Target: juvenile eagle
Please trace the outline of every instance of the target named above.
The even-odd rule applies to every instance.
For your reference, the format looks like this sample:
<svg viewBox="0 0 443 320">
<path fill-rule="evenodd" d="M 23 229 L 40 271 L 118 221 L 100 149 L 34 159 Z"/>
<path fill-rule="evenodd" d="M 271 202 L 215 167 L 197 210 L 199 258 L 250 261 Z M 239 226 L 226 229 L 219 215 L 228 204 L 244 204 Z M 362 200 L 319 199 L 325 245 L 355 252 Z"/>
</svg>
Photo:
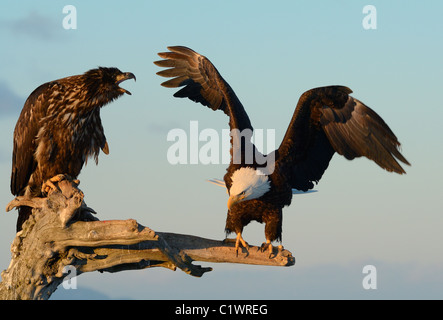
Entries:
<svg viewBox="0 0 443 320">
<path fill-rule="evenodd" d="M 11 183 L 11 191 L 14 196 L 42 197 L 45 192 L 42 188 L 51 179 L 57 180 L 62 175 L 66 175 L 74 179 L 79 175 L 83 165 L 89 157 L 94 157 L 97 164 L 100 149 L 107 155 L 109 151 L 100 117 L 100 108 L 126 93 L 132 94 L 118 85 L 123 81 L 136 78 L 133 73 L 124 73 L 116 68 L 99 67 L 88 71 L 82 75 L 75 75 L 43 84 L 32 92 L 25 103 L 14 130 Z M 32 212 L 30 207 L 23 206 L 18 208 L 17 231 L 21 230 L 23 224 Z"/>
<path fill-rule="evenodd" d="M 233 90 L 207 58 L 188 48 L 180 46 L 168 47 L 170 52 L 158 53 L 163 60 L 154 62 L 157 66 L 169 68 L 156 73 L 161 76 L 174 78 L 161 84 L 167 88 L 183 87 L 173 95 L 181 98 L 185 97 L 202 104 L 214 110 L 221 110 L 228 116 L 231 133 L 231 161 L 223 180 L 229 194 L 228 209 L 225 230 L 227 234 L 233 232 L 237 233 L 236 244 L 237 253 L 240 244 L 247 248 L 248 246 L 241 236 L 244 226 L 254 220 L 265 224 L 265 233 L 266 241 L 262 246 L 262 250 L 268 249 L 271 257 L 273 252 L 272 241 L 276 240 L 281 241 L 282 229 L 282 208 L 291 204 L 293 189 L 306 191 L 312 188 L 321 178 L 335 152 L 350 160 L 359 157 L 364 156 L 374 161 L 383 169 L 400 174 L 406 173 L 398 161 L 409 164 L 399 151 L 400 144 L 394 134 L 380 116 L 361 102 L 349 95 L 353 91 L 343 86 L 330 86 L 311 89 L 301 95 L 288 128 L 279 148 L 265 158 L 269 160 L 264 167 L 262 157 L 250 140 L 251 134 L 240 134 L 253 130 L 248 116 Z"/>
</svg>

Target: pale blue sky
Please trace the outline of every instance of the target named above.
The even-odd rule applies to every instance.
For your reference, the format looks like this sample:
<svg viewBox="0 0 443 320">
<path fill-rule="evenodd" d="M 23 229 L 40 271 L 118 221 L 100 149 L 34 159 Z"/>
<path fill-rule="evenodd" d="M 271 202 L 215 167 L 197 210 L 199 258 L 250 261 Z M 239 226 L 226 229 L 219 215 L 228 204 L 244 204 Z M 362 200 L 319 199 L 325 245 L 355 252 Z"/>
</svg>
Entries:
<svg viewBox="0 0 443 320">
<path fill-rule="evenodd" d="M 190 234 L 217 239 L 224 238 L 227 196 L 223 190 L 206 182 L 210 178 L 222 178 L 226 165 L 193 165 L 171 166 L 165 157 L 171 142 L 166 141 L 167 132 L 175 127 L 188 130 L 191 119 L 199 121 L 199 128 L 227 129 L 227 119 L 222 112 L 214 112 L 188 100 L 172 98 L 174 91 L 160 86 L 162 79 L 154 74 L 160 69 L 152 63 L 168 45 L 185 45 L 208 57 L 234 89 L 245 107 L 255 128 L 276 129 L 276 145 L 281 141 L 300 94 L 313 87 L 334 84 L 350 86 L 355 96 L 380 114 L 399 138 L 404 156 L 412 163 L 404 176 L 389 174 L 364 158 L 350 162 L 336 155 L 313 194 L 296 196 L 292 205 L 284 210 L 283 245 L 296 256 L 296 265 L 288 269 L 237 265 L 211 264 L 214 270 L 198 280 L 180 271 L 157 269 L 111 274 L 90 273 L 78 277 L 78 291 L 58 290 L 53 298 L 94 297 L 144 299 L 204 299 L 403 298 L 443 298 L 443 209 L 441 120 L 443 115 L 441 98 L 443 63 L 442 1 L 341 1 L 96 1 L 92 2 L 30 1 L 2 1 L 0 5 L 0 171 L 0 209 L 12 199 L 9 190 L 13 128 L 26 97 L 40 84 L 99 66 L 114 66 L 137 75 L 137 81 L 123 84 L 134 95 L 121 98 L 101 111 L 111 155 L 101 155 L 98 167 L 90 161 L 79 177 L 88 205 L 98 211 L 100 219 L 120 219 L 133 218 L 155 230 Z M 16 212 L 0 214 L 0 270 L 7 268 L 10 258 L 10 245 L 14 236 Z M 362 267 L 367 264 L 376 265 L 378 274 L 378 290 L 368 291 L 362 288 Z M 67 3 L 77 7 L 78 30 L 64 30 L 62 9 Z M 362 28 L 363 6 L 373 4 L 377 10 L 377 30 L 366 30 Z M 262 244 L 264 225 L 252 222 L 244 231 L 244 238 L 252 244 Z"/>
</svg>

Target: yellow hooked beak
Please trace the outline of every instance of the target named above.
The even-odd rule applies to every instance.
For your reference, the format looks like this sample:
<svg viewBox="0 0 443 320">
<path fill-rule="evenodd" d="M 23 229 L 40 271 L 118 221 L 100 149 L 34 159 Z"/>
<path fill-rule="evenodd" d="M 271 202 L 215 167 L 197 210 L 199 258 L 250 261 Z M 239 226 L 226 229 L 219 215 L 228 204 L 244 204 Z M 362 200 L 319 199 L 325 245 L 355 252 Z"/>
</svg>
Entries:
<svg viewBox="0 0 443 320">
<path fill-rule="evenodd" d="M 227 204 L 229 210 L 231 210 L 231 207 L 235 204 L 244 200 L 245 199 L 245 195 L 244 194 L 240 194 L 238 195 L 234 195 L 229 197 Z"/>
<path fill-rule="evenodd" d="M 135 79 L 133 80 L 136 81 L 136 78 L 134 74 L 130 72 L 127 72 L 117 75 L 116 80 L 116 84 L 118 85 L 124 81 L 131 79 Z M 129 91 L 123 88 L 119 87 L 120 91 L 129 95 L 133 95 Z"/>
</svg>

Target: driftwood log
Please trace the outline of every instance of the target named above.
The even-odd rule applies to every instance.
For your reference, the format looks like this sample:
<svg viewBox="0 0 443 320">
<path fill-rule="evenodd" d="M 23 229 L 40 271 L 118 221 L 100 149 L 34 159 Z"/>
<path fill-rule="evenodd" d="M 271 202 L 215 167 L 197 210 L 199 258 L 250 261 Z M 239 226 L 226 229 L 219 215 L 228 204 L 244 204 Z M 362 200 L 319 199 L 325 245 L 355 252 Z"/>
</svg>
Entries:
<svg viewBox="0 0 443 320">
<path fill-rule="evenodd" d="M 101 221 L 93 215 L 94 211 L 85 205 L 83 192 L 79 189 L 77 181 L 63 180 L 56 184 L 56 188 L 45 198 L 32 198 L 16 197 L 5 210 L 10 211 L 15 207 L 25 205 L 33 208 L 33 215 L 24 223 L 22 231 L 18 232 L 11 246 L 12 257 L 9 267 L 1 273 L 0 292 L 0 299 L 48 299 L 68 275 L 66 267 L 74 268 L 77 276 L 85 272 L 97 271 L 106 272 L 115 272 L 156 267 L 162 267 L 174 270 L 178 267 L 189 275 L 200 277 L 213 268 L 194 265 L 193 261 L 281 266 L 292 266 L 296 261 L 289 251 L 282 249 L 274 252 L 276 256 L 269 258 L 268 252 L 262 253 L 259 247 L 251 246 L 249 250 L 243 249 L 237 254 L 233 243 L 202 238 L 190 235 L 156 232 L 139 224 L 134 219 Z"/>
</svg>

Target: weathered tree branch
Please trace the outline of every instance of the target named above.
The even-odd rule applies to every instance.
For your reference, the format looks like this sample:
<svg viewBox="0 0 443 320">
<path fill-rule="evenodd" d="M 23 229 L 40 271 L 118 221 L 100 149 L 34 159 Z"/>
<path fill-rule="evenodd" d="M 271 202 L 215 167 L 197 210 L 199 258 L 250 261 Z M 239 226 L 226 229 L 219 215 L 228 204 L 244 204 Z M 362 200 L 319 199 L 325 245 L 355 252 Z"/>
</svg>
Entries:
<svg viewBox="0 0 443 320">
<path fill-rule="evenodd" d="M 93 210 L 87 207 L 83 200 L 84 196 L 82 192 L 73 181 L 63 180 L 56 185 L 59 189 L 51 192 L 47 198 L 30 198 L 17 197 L 7 206 L 7 211 L 22 205 L 34 207 L 33 214 L 23 225 L 23 230 L 18 232 L 11 246 L 12 258 L 8 269 L 3 271 L 0 286 L 0 299 L 48 299 L 68 274 L 64 272 L 66 266 L 74 266 L 77 276 L 85 272 L 98 271 L 115 272 L 156 267 L 162 267 L 174 270 L 178 267 L 188 274 L 199 277 L 213 268 L 194 265 L 192 261 L 217 262 L 280 266 L 289 266 L 294 264 L 295 260 L 289 251 L 281 250 L 275 253 L 275 257 L 269 258 L 268 252 L 262 253 L 258 247 L 251 246 L 249 250 L 243 249 L 242 253 L 237 254 L 233 243 L 180 234 L 157 232 L 141 225 L 134 220 L 122 220 L 100 221 L 91 214 Z"/>
</svg>

